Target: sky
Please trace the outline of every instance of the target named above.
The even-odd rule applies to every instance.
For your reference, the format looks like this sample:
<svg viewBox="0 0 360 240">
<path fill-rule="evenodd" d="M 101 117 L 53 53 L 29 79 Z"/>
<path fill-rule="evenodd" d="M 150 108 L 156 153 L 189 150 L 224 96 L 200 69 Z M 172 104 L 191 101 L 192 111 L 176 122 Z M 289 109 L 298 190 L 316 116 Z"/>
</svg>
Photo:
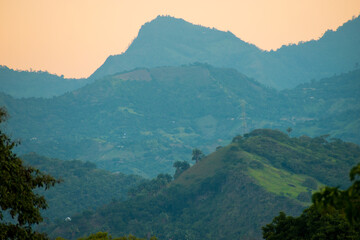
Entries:
<svg viewBox="0 0 360 240">
<path fill-rule="evenodd" d="M 70 78 L 88 77 L 105 61 L 108 56 L 123 53 L 135 37 L 143 24 L 154 19 L 159 15 L 168 15 L 185 20 L 192 23 L 231 32 L 244 41 L 254 44 L 264 50 L 275 50 L 284 45 L 320 38 L 327 29 L 335 30 L 344 23 L 360 14 L 360 0 L 205 0 L 85 0 L 0 0 L 0 65 L 4 65 L 10 68 L 21 70 L 45 71 Z"/>
</svg>

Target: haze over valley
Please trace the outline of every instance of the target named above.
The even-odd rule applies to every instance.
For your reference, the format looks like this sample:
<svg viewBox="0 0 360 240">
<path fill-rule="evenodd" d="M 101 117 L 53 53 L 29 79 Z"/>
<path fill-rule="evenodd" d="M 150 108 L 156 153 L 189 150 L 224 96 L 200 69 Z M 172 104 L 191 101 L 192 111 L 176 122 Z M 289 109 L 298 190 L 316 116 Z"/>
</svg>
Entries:
<svg viewBox="0 0 360 240">
<path fill-rule="evenodd" d="M 288 239 L 310 239 L 321 232 L 326 240 L 336 228 L 337 239 L 359 239 L 360 209 L 357 200 L 360 195 L 357 176 L 360 162 L 360 28 L 360 17 L 354 17 L 335 30 L 326 31 L 319 39 L 284 46 L 274 51 L 264 51 L 231 33 L 190 23 L 182 19 L 168 16 L 159 16 L 141 27 L 137 36 L 123 54 L 111 55 L 89 78 L 71 79 L 41 71 L 20 71 L 4 66 L 0 66 L 0 106 L 9 116 L 2 124 L 1 133 L 21 143 L 11 150 L 26 164 L 63 181 L 48 190 L 37 190 L 48 202 L 49 209 L 40 211 L 45 220 L 33 230 L 48 234 L 49 238 L 84 239 L 91 234 L 106 232 L 102 239 L 108 239 L 106 233 L 118 238 L 130 234 L 146 239 L 155 236 L 159 239 L 281 239 L 272 228 L 282 220 L 294 229 L 280 228 Z M 354 204 L 350 210 L 342 205 L 344 198 L 330 211 L 318 201 L 326 186 L 337 187 L 338 196 L 346 195 Z M 0 224 L 6 223 L 12 217 L 5 215 Z M 302 229 L 303 221 L 313 228 Z M 282 216 L 279 212 L 283 212 L 295 218 Z M 349 218 L 348 211 L 355 213 Z"/>
</svg>

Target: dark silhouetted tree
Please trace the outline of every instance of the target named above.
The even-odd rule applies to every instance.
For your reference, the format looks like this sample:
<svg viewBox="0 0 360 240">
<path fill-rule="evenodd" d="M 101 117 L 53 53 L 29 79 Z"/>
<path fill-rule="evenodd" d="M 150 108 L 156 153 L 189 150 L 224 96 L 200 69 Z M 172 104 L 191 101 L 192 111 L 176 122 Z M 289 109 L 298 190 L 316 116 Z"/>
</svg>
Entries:
<svg viewBox="0 0 360 240">
<path fill-rule="evenodd" d="M 196 162 L 197 164 L 202 158 L 206 157 L 205 156 L 202 151 L 196 148 L 194 150 L 193 148 L 192 155 L 192 160 Z"/>
<path fill-rule="evenodd" d="M 237 143 L 242 142 L 240 141 L 244 138 L 240 135 L 235 136 L 232 140 L 232 143 Z"/>
<path fill-rule="evenodd" d="M 138 238 L 130 234 L 129 236 L 125 236 L 116 238 L 112 238 L 108 233 L 104 232 L 97 232 L 99 233 L 91 234 L 90 236 L 82 238 L 77 239 L 80 240 L 146 240 L 143 238 Z M 153 236 L 148 240 L 157 240 L 157 238 Z M 60 238 L 59 240 L 61 240 Z"/>
<path fill-rule="evenodd" d="M 342 213 L 338 211 L 332 211 L 331 213 L 321 214 L 313 205 L 305 210 L 299 217 L 286 216 L 286 214 L 282 212 L 278 216 L 273 219 L 273 221 L 262 228 L 263 232 L 263 238 L 266 240 L 335 240 L 353 240 L 360 239 L 360 233 L 358 228 L 352 227 L 344 217 Z"/>
<path fill-rule="evenodd" d="M 176 168 L 174 176 L 174 180 L 175 179 L 180 176 L 183 172 L 190 168 L 190 164 L 186 161 L 178 161 L 174 163 L 173 166 L 174 167 Z"/>
<path fill-rule="evenodd" d="M 351 169 L 350 174 L 350 180 L 354 182 L 349 188 L 345 190 L 341 190 L 337 187 L 326 187 L 320 192 L 314 194 L 312 198 L 314 204 L 319 211 L 330 211 L 334 208 L 345 213 L 346 217 L 351 224 L 356 223 L 360 223 L 360 163 Z"/>
<path fill-rule="evenodd" d="M 298 217 L 287 216 L 282 211 L 279 216 L 275 217 L 271 223 L 263 227 L 263 238 L 266 240 L 276 240 L 280 239 L 285 240 L 310 240 L 317 239 L 336 240 L 340 239 L 345 240 L 353 240 L 360 239 L 360 163 L 350 171 L 350 178 L 353 183 L 347 190 L 340 190 L 336 187 L 326 187 L 312 196 L 313 205 L 303 211 L 302 215 Z"/>
<path fill-rule="evenodd" d="M 290 137 L 290 135 L 293 129 L 290 127 L 286 129 L 287 132 Z"/>
<path fill-rule="evenodd" d="M 42 187 L 47 189 L 59 181 L 48 175 L 42 173 L 37 169 L 24 165 L 21 159 L 16 156 L 12 151 L 13 148 L 16 144 L 0 129 L 0 205 L 1 209 L 0 214 L 0 239 L 47 239 L 46 235 L 36 232 L 32 230 L 32 225 L 40 223 L 43 220 L 40 214 L 40 209 L 47 209 L 47 204 L 44 197 L 34 192 L 34 189 Z M 0 108 L 0 124 L 6 119 L 6 113 L 4 109 Z M 4 215 L 9 215 L 14 220 L 10 222 L 5 220 Z"/>
</svg>

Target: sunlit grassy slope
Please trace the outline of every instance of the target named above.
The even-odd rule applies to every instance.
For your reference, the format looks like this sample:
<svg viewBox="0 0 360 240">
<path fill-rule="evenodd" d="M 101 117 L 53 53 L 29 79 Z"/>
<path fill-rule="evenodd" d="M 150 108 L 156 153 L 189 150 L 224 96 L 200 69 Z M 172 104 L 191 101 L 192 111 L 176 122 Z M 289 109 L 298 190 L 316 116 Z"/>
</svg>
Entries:
<svg viewBox="0 0 360 240">
<path fill-rule="evenodd" d="M 258 183 L 268 191 L 276 194 L 285 196 L 296 199 L 296 197 L 302 192 L 306 192 L 308 188 L 302 185 L 305 180 L 307 176 L 303 175 L 293 174 L 285 170 L 278 169 L 270 165 L 264 165 L 264 169 L 255 169 L 249 168 L 249 175 L 256 179 Z"/>
<path fill-rule="evenodd" d="M 293 199 L 297 199 L 300 193 L 311 193 L 317 190 L 324 185 L 334 185 L 336 179 L 343 179 L 338 181 L 342 186 L 346 186 L 346 170 L 351 168 L 351 166 L 360 160 L 358 157 L 350 156 L 347 152 L 358 148 L 354 144 L 348 143 L 344 143 L 338 140 L 329 142 L 323 137 L 311 138 L 307 137 L 291 138 L 286 134 L 279 131 L 266 130 L 256 130 L 245 137 L 241 137 L 234 142 L 227 146 L 222 148 L 211 154 L 203 161 L 195 165 L 181 176 L 175 183 L 187 186 L 193 186 L 195 182 L 200 182 L 205 179 L 210 175 L 215 175 L 224 171 L 240 171 L 244 172 L 267 191 L 281 196 L 285 196 Z M 311 187 L 306 183 L 311 182 Z"/>
</svg>

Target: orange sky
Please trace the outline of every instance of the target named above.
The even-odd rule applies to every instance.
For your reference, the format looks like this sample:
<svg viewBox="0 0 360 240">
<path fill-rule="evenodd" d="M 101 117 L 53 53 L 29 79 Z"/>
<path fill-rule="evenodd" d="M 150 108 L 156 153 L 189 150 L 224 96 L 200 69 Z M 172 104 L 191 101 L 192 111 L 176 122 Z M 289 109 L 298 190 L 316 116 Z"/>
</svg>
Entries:
<svg viewBox="0 0 360 240">
<path fill-rule="evenodd" d="M 118 54 L 125 51 L 131 41 L 137 34 L 139 29 L 144 23 L 153 19 L 158 15 L 170 15 L 193 23 L 216 28 L 220 30 L 230 31 L 243 40 L 254 44 L 263 49 L 276 49 L 285 44 L 319 38 L 328 29 L 335 29 L 353 17 L 360 15 L 360 0 L 207 0 L 70 0 L 0 0 L 0 65 L 5 65 L 11 68 L 26 70 L 46 70 L 51 73 L 63 74 L 67 77 L 87 77 L 97 69 L 109 55 Z"/>
</svg>

